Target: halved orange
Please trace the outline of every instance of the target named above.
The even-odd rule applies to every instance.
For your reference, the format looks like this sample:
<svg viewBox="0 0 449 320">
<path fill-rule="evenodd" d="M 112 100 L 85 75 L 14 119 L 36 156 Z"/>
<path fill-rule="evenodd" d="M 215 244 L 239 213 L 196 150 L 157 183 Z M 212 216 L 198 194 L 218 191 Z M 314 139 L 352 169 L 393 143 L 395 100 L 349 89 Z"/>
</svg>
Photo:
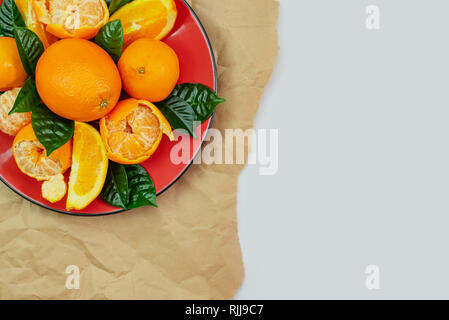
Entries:
<svg viewBox="0 0 449 320">
<path fill-rule="evenodd" d="M 119 102 L 112 112 L 100 120 L 100 126 L 101 136 L 106 149 L 108 158 L 115 162 L 123 164 L 138 164 L 148 159 L 157 149 L 161 141 L 163 134 L 167 135 L 171 140 L 174 140 L 172 130 L 168 121 L 156 106 L 146 100 L 128 99 Z"/>
<path fill-rule="evenodd" d="M 34 7 L 38 21 L 46 25 L 46 30 L 50 33 L 59 38 L 78 38 L 89 39 L 95 36 L 98 32 L 107 22 L 109 18 L 109 11 L 105 0 L 34 0 Z"/>
<path fill-rule="evenodd" d="M 21 113 L 8 114 L 13 107 L 16 99 L 21 89 L 20 88 L 16 88 L 5 92 L 0 96 L 0 130 L 5 133 L 9 135 L 14 136 L 25 126 L 31 122 L 31 112 Z"/>
<path fill-rule="evenodd" d="M 68 194 L 66 206 L 67 210 L 75 209 L 80 210 L 88 206 L 100 193 L 103 187 L 105 181 L 108 168 L 108 159 L 106 155 L 106 151 L 101 139 L 100 135 L 95 128 L 88 124 L 80 122 L 75 122 L 75 130 L 73 140 L 72 167 L 69 182 Z"/>
<path fill-rule="evenodd" d="M 62 199 L 66 192 L 66 187 L 63 174 L 71 165 L 71 140 L 47 157 L 45 149 L 36 137 L 31 124 L 29 124 L 21 129 L 14 139 L 12 148 L 13 156 L 19 169 L 25 174 L 39 181 L 45 181 L 42 187 L 42 193 L 43 197 L 51 202 L 56 202 Z"/>
<path fill-rule="evenodd" d="M 163 38 L 173 29 L 177 16 L 177 9 L 174 0 L 135 0 L 120 8 L 120 9 L 111 16 L 110 20 L 121 20 L 124 32 L 124 45 L 126 46 L 136 40 L 144 37 L 156 40 L 159 40 Z"/>
<path fill-rule="evenodd" d="M 34 0 L 15 0 L 16 3 L 25 21 L 27 27 L 35 33 L 39 37 L 43 44 L 46 49 L 50 45 L 58 39 L 55 36 L 45 31 L 45 27 L 42 23 L 38 21 L 34 10 L 33 5 Z"/>
</svg>

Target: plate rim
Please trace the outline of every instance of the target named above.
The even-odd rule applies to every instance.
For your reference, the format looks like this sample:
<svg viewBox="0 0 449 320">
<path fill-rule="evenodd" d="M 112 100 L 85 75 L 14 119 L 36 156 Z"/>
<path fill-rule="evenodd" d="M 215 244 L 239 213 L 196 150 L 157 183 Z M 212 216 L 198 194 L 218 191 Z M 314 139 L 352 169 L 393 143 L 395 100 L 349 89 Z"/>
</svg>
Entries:
<svg viewBox="0 0 449 320">
<path fill-rule="evenodd" d="M 32 198 L 24 194 L 5 181 L 0 174 L 0 180 L 10 189 L 23 198 L 40 207 L 58 213 L 71 216 L 86 217 L 95 217 L 112 215 L 124 212 L 129 212 L 132 210 L 119 209 L 110 212 L 96 213 L 87 213 L 71 212 L 50 207 L 47 205 L 43 204 Z M 197 23 L 206 41 L 212 61 L 214 77 L 214 89 L 215 93 L 218 93 L 218 84 L 217 67 L 214 52 L 208 35 L 201 21 L 196 13 L 186 0 L 181 0 L 189 10 Z M 205 139 L 203 139 L 199 148 L 188 165 L 182 170 L 178 176 L 174 179 L 164 188 L 157 193 L 157 197 L 161 195 L 170 188 L 186 173 L 193 163 L 196 158 L 201 152 L 204 145 Z M 209 124 L 205 133 L 205 137 L 212 126 L 215 114 L 215 111 L 209 119 Z"/>
</svg>

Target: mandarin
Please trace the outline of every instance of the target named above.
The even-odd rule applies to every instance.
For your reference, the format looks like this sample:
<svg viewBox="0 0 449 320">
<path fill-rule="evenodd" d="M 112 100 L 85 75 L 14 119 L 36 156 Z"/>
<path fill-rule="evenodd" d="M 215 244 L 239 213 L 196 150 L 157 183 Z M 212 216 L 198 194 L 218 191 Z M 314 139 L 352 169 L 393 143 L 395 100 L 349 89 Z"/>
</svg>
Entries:
<svg viewBox="0 0 449 320">
<path fill-rule="evenodd" d="M 174 139 L 170 124 L 158 108 L 148 101 L 132 99 L 128 99 L 120 102 L 112 112 L 100 120 L 100 130 L 102 139 L 106 149 L 108 158 L 115 162 L 123 164 L 138 164 L 148 159 L 157 149 L 161 141 L 163 134 L 167 135 L 172 141 Z"/>
<path fill-rule="evenodd" d="M 71 160 L 72 144 L 71 140 L 48 156 L 44 147 L 38 140 L 30 123 L 28 125 L 21 129 L 14 139 L 12 149 L 13 155 L 19 169 L 25 174 L 40 181 L 49 180 L 50 178 L 59 174 L 63 174 L 71 165 Z"/>
<path fill-rule="evenodd" d="M 28 76 L 25 71 L 22 64 L 17 47 L 15 39 L 7 37 L 0 37 L 0 91 L 4 91 L 12 89 L 18 87 L 22 87 L 26 80 Z"/>
<path fill-rule="evenodd" d="M 174 50 L 169 46 L 161 41 L 142 38 L 134 42 L 125 49 L 118 63 L 118 66 L 122 80 L 124 90 L 133 98 L 145 100 L 152 102 L 159 102 L 167 98 L 174 88 L 180 76 L 180 68 L 178 58 Z"/>
<path fill-rule="evenodd" d="M 34 0 L 34 8 L 38 21 L 46 25 L 46 30 L 50 33 L 59 38 L 76 38 L 89 39 L 95 36 L 102 27 L 106 24 L 109 18 L 109 11 L 105 0 Z"/>
</svg>

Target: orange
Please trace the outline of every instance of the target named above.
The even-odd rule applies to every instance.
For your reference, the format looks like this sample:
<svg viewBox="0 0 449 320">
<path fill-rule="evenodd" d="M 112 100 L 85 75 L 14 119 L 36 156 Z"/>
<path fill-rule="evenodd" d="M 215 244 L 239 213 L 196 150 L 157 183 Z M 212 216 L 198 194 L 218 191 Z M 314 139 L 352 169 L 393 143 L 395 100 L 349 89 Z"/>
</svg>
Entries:
<svg viewBox="0 0 449 320">
<path fill-rule="evenodd" d="M 16 99 L 20 91 L 20 88 L 16 88 L 5 92 L 0 96 L 0 130 L 5 133 L 9 135 L 14 136 L 25 126 L 31 122 L 31 112 L 23 113 L 16 113 L 9 115 L 8 114 L 14 105 Z"/>
<path fill-rule="evenodd" d="M 7 37 L 0 37 L 0 91 L 4 91 L 23 86 L 28 76 L 27 75 L 23 67 L 18 51 L 15 39 Z"/>
<path fill-rule="evenodd" d="M 18 168 L 25 174 L 39 181 L 44 181 L 42 188 L 42 197 L 51 202 L 56 202 L 62 199 L 66 193 L 67 188 L 65 183 L 63 174 L 71 165 L 71 154 L 72 144 L 71 140 L 48 156 L 46 154 L 46 150 L 38 140 L 35 135 L 31 124 L 29 124 L 19 131 L 13 142 L 12 152 Z"/>
<path fill-rule="evenodd" d="M 80 122 L 75 122 L 75 130 L 73 140 L 72 167 L 69 182 L 68 196 L 66 205 L 67 211 L 72 209 L 81 210 L 88 206 L 100 193 L 103 187 L 105 181 L 108 168 L 108 159 L 106 155 L 106 151 L 101 139 L 100 135 L 97 130 L 88 124 Z"/>
<path fill-rule="evenodd" d="M 50 33 L 59 38 L 77 38 L 88 39 L 93 38 L 109 19 L 109 11 L 105 0 L 34 0 L 34 8 L 38 21 L 46 25 L 46 30 Z"/>
<path fill-rule="evenodd" d="M 161 41 L 143 38 L 134 42 L 125 49 L 118 63 L 118 66 L 122 80 L 124 90 L 131 96 L 137 99 L 147 100 L 153 102 L 158 102 L 164 100 L 171 93 L 179 79 L 180 70 L 178 57 L 173 49 Z"/>
<path fill-rule="evenodd" d="M 116 104 L 121 94 L 121 82 L 118 70 L 112 58 L 101 48 L 92 42 L 81 39 L 65 39 L 57 42 L 50 46 L 39 59 L 36 70 L 36 84 L 39 95 L 45 104 L 55 113 L 64 118 L 86 122 L 98 119 L 110 112 Z"/>
<path fill-rule="evenodd" d="M 45 26 L 38 21 L 34 10 L 33 5 L 34 0 L 15 0 L 16 3 L 25 21 L 27 27 L 35 33 L 39 37 L 43 44 L 46 49 L 50 45 L 58 39 L 55 36 L 45 31 Z"/>
<path fill-rule="evenodd" d="M 170 125 L 162 113 L 152 103 L 142 100 L 128 99 L 120 102 L 112 112 L 100 120 L 100 126 L 101 136 L 106 149 L 108 158 L 115 162 L 123 164 L 138 164 L 148 159 L 155 152 L 159 145 L 163 134 L 167 135 L 172 141 L 174 138 Z"/>
<path fill-rule="evenodd" d="M 177 9 L 174 0 L 135 0 L 122 7 L 111 16 L 110 20 L 121 20 L 124 31 L 124 41 L 125 47 L 135 40 L 142 38 L 149 38 L 159 40 L 163 38 L 173 29 L 177 16 Z"/>
</svg>

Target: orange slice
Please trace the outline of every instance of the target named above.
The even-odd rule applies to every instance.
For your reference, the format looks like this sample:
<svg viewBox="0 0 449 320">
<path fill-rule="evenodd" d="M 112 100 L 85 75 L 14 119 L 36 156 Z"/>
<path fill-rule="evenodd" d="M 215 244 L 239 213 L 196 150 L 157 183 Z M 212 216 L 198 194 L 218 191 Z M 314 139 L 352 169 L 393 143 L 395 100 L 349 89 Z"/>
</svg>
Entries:
<svg viewBox="0 0 449 320">
<path fill-rule="evenodd" d="M 159 40 L 163 38 L 173 29 L 177 16 L 177 9 L 174 0 L 135 0 L 120 8 L 120 9 L 111 16 L 110 20 L 121 20 L 124 32 L 124 45 L 126 46 L 137 39 L 144 38 Z"/>
<path fill-rule="evenodd" d="M 75 209 L 80 210 L 88 206 L 100 193 L 103 187 L 106 177 L 108 166 L 108 160 L 105 148 L 102 143 L 101 136 L 95 128 L 88 124 L 80 122 L 75 122 L 75 130 L 73 140 L 72 167 L 69 181 L 68 196 L 66 206 L 67 210 Z"/>
<path fill-rule="evenodd" d="M 14 105 L 16 99 L 20 91 L 20 88 L 17 88 L 7 91 L 0 96 L 0 130 L 5 133 L 9 135 L 14 136 L 25 126 L 31 122 L 31 112 L 23 113 L 16 113 L 9 115 L 8 114 Z"/>
<path fill-rule="evenodd" d="M 33 7 L 33 0 L 15 0 L 16 3 L 25 21 L 27 27 L 35 33 L 39 37 L 43 44 L 46 49 L 50 45 L 57 40 L 57 38 L 51 34 L 45 31 L 45 26 L 38 21 Z"/>
<path fill-rule="evenodd" d="M 89 39 L 93 37 L 97 34 L 101 27 L 105 25 L 109 18 L 109 11 L 105 0 L 34 0 L 34 7 L 38 21 L 46 25 L 46 30 L 50 33 L 59 38 L 78 38 Z"/>
<path fill-rule="evenodd" d="M 163 134 L 167 135 L 172 141 L 174 138 L 170 125 L 162 113 L 151 103 L 144 100 L 128 99 L 118 103 L 112 112 L 100 120 L 100 126 L 101 136 L 106 149 L 108 158 L 115 162 L 123 164 L 138 164 L 148 159 L 157 149 L 161 141 Z"/>
</svg>

